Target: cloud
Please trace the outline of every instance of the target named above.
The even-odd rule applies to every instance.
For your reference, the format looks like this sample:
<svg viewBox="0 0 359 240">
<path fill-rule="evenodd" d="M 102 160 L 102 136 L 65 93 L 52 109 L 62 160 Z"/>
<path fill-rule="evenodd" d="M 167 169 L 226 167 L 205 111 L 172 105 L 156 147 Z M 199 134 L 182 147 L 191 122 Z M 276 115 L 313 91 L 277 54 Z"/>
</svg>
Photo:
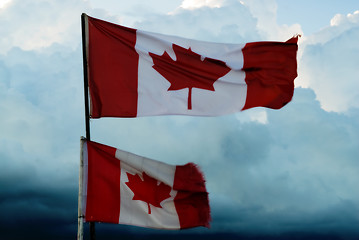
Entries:
<svg viewBox="0 0 359 240">
<path fill-rule="evenodd" d="M 352 24 L 358 23 L 359 19 L 359 10 L 358 10 L 353 13 L 354 14 L 349 13 L 345 16 L 341 14 L 337 14 L 332 18 L 330 22 L 330 26 L 336 26 Z"/>
<path fill-rule="evenodd" d="M 192 10 L 197 8 L 201 8 L 206 6 L 212 8 L 217 8 L 221 7 L 224 1 L 225 0 L 184 0 L 180 6 L 180 7 L 184 9 L 188 9 Z"/>
<path fill-rule="evenodd" d="M 359 88 L 359 83 L 356 78 L 359 74 L 358 62 L 359 46 L 357 42 L 359 35 L 359 11 L 355 11 L 353 14 L 343 15 L 338 14 L 332 18 L 330 26 L 316 33 L 308 38 L 303 45 L 303 54 L 300 61 L 299 66 L 301 74 L 296 83 L 303 86 L 312 88 L 315 92 L 321 104 L 322 108 L 328 111 L 342 112 L 346 112 L 352 108 L 359 108 L 359 93 L 355 90 Z"/>
<path fill-rule="evenodd" d="M 38 239 L 62 239 L 75 234 L 77 188 L 78 176 L 79 137 L 82 131 L 82 109 L 80 105 L 82 92 L 81 83 L 76 83 L 81 75 L 80 50 L 69 53 L 57 52 L 53 54 L 25 51 L 18 48 L 13 48 L 5 55 L 0 55 L 0 75 L 7 77 L 0 80 L 0 109 L 1 115 L 0 126 L 0 211 L 4 217 L 0 221 L 0 230 L 3 239 L 21 239 L 34 236 Z M 72 104 L 76 100 L 80 104 Z M 21 225 L 21 231 L 18 230 Z"/>
<path fill-rule="evenodd" d="M 67 182 L 61 186 L 52 177 L 46 180 L 40 179 L 36 173 L 32 172 L 33 168 L 27 168 L 23 167 L 17 167 L 17 171 L 1 172 L 0 177 L 0 210 L 3 217 L 0 221 L 0 230 L 2 234 L 2 239 L 17 239 L 32 238 L 36 236 L 36 239 L 63 239 L 75 235 L 76 230 L 75 219 L 77 218 L 76 203 L 77 196 L 76 193 L 76 185 L 69 186 Z M 13 158 L 7 159 L 0 153 L 2 161 L 13 160 L 17 160 Z M 21 231 L 18 230 L 20 225 Z"/>
<path fill-rule="evenodd" d="M 245 1 L 241 1 L 243 5 L 247 7 L 255 19 L 257 19 L 256 29 L 260 33 L 261 39 L 265 40 L 280 41 L 285 41 L 297 34 L 302 34 L 302 30 L 300 24 L 294 24 L 290 26 L 286 25 L 278 25 L 277 20 L 277 4 L 275 0 L 263 1 L 250 1 L 243 0 Z"/>
<path fill-rule="evenodd" d="M 338 234 L 345 232 L 359 234 L 352 223 L 359 221 L 357 214 L 352 214 L 350 209 L 357 209 L 359 201 L 359 192 L 355 186 L 359 179 L 356 173 L 358 169 L 355 165 L 359 151 L 355 146 L 359 146 L 359 138 L 357 134 L 359 127 L 357 120 L 347 116 L 334 113 L 329 113 L 321 109 L 312 91 L 307 89 L 296 89 L 295 100 L 281 111 L 268 111 L 268 124 L 247 123 L 241 125 L 219 141 L 221 145 L 219 158 L 212 162 L 213 167 L 206 166 L 206 170 L 210 192 L 214 194 L 212 201 L 216 202 L 215 209 L 219 217 L 223 215 L 223 219 L 214 217 L 214 222 L 220 221 L 213 225 L 230 230 L 235 225 L 243 231 L 250 229 L 271 234 L 278 232 L 297 231 L 327 232 L 332 231 Z M 221 205 L 230 206 L 228 210 L 222 209 Z M 345 217 L 338 217 L 343 210 Z M 230 217 L 227 220 L 224 215 Z M 333 224 L 336 228 L 332 229 Z"/>
<path fill-rule="evenodd" d="M 125 233 L 129 237 L 144 231 L 149 238 L 179 237 L 186 235 L 196 238 L 205 236 L 214 240 L 225 231 L 229 239 L 252 236 L 276 237 L 286 239 L 296 233 L 319 236 L 358 236 L 358 171 L 359 115 L 355 92 L 357 84 L 354 78 L 358 75 L 355 66 L 357 30 L 357 12 L 350 15 L 339 15 L 332 19 L 332 26 L 304 39 L 297 85 L 306 85 L 307 88 L 296 88 L 293 101 L 279 111 L 258 108 L 227 116 L 210 118 L 176 116 L 130 119 L 110 119 L 91 120 L 91 134 L 93 140 L 172 164 L 197 163 L 205 173 L 212 211 L 213 222 L 210 230 L 198 229 L 172 233 L 138 229 L 134 227 L 100 224 L 96 226 L 100 235 Z M 0 11 L 0 33 L 3 37 L 0 41 L 0 160 L 0 211 L 7 217 L 0 219 L 0 231 L 5 239 L 22 239 L 36 234 L 39 239 L 63 239 L 76 234 L 77 189 L 80 136 L 84 134 L 83 86 L 80 26 L 80 13 L 85 12 L 104 19 L 121 19 L 119 15 L 111 15 L 105 10 L 91 8 L 91 1 L 23 1 L 13 0 Z M 272 0 L 260 5 L 252 1 L 230 1 L 219 1 L 220 7 L 210 5 L 218 1 L 199 1 L 197 7 L 178 7 L 169 14 L 156 13 L 139 19 L 135 24 L 142 29 L 210 41 L 243 42 L 265 39 L 285 40 L 301 29 L 299 25 L 279 26 L 276 22 L 276 4 Z M 16 236 L 11 235 L 22 225 L 24 230 Z"/>
<path fill-rule="evenodd" d="M 220 7 L 213 7 L 209 4 L 201 3 L 195 8 L 185 8 L 181 7 L 167 15 L 154 15 L 146 19 L 145 21 L 137 22 L 135 27 L 149 31 L 154 31 L 174 35 L 178 35 L 180 32 L 182 37 L 193 38 L 198 40 L 233 43 L 243 43 L 248 41 L 257 39 L 258 41 L 259 36 L 255 29 L 256 29 L 256 20 L 251 14 L 247 7 L 237 1 L 225 1 Z"/>
<path fill-rule="evenodd" d="M 5 8 L 7 4 L 8 4 L 12 1 L 10 0 L 1 0 L 0 3 L 0 9 L 3 8 Z"/>
<path fill-rule="evenodd" d="M 112 20 L 117 20 L 110 15 L 104 10 L 91 8 L 90 1 L 84 0 L 71 0 L 55 1 L 41 0 L 31 1 L 11 0 L 2 10 L 0 7 L 0 21 L 2 25 L 0 32 L 1 37 L 0 42 L 0 53 L 5 53 L 13 47 L 18 47 L 23 50 L 40 50 L 44 48 L 48 50 L 54 43 L 65 47 L 69 50 L 74 50 L 79 46 L 81 37 L 81 13 L 85 13 Z"/>
<path fill-rule="evenodd" d="M 78 34 L 72 34 L 78 29 L 80 16 L 77 21 L 73 21 L 74 17 L 74 14 L 79 15 L 77 10 L 83 8 L 84 4 L 82 1 L 54 1 L 50 2 L 45 0 L 23 2 L 18 0 L 12 0 L 1 13 L 0 20 L 3 24 L 0 33 L 3 36 L 0 41 L 0 52 L 4 53 L 14 46 L 20 47 L 25 50 L 37 49 L 49 46 L 54 43 L 67 44 L 67 46 L 73 46 L 73 44 L 79 36 Z M 67 8 L 72 8 L 72 11 L 63 11 Z M 57 10 L 62 9 L 62 11 Z"/>
</svg>

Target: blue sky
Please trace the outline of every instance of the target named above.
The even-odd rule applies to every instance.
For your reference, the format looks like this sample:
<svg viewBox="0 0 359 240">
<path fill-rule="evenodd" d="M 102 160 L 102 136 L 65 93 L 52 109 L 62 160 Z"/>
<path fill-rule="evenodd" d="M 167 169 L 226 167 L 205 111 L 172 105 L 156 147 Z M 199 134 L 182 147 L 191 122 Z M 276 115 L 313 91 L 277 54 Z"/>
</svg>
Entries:
<svg viewBox="0 0 359 240">
<path fill-rule="evenodd" d="M 91 121 L 92 140 L 172 164 L 197 163 L 206 176 L 213 219 L 209 230 L 201 228 L 177 232 L 141 229 L 134 227 L 104 224 L 97 224 L 98 239 L 112 239 L 138 237 L 153 239 L 191 237 L 213 239 L 224 236 L 229 239 L 286 239 L 295 236 L 299 239 L 359 239 L 359 189 L 357 185 L 359 179 L 359 1 L 311 0 L 298 1 L 176 0 L 171 1 L 69 0 L 0 0 L 0 172 L 0 239 L 64 239 L 75 238 L 77 227 L 77 197 L 80 136 L 85 135 L 84 118 L 82 57 L 80 19 L 81 13 L 85 12 L 91 16 L 145 30 L 208 41 L 240 43 L 265 40 L 285 41 L 297 33 L 301 34 L 298 55 L 298 75 L 293 100 L 281 110 L 257 108 L 230 115 L 212 118 L 175 116 L 151 117 L 132 119 L 103 119 Z"/>
</svg>

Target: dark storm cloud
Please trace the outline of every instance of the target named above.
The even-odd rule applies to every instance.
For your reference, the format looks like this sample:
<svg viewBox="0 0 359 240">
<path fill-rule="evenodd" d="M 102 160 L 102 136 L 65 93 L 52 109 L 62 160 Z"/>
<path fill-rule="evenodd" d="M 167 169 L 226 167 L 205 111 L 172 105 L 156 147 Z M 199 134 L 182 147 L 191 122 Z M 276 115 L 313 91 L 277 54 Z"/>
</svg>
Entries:
<svg viewBox="0 0 359 240">
<path fill-rule="evenodd" d="M 29 168 L 26 172 L 11 172 L 8 174 L 1 172 L 0 183 L 0 231 L 1 239 L 66 239 L 75 236 L 76 230 L 77 208 L 77 200 L 76 187 L 66 184 L 62 185 L 50 178 L 46 183 L 41 180 Z M 2 161 L 7 160 L 2 158 Z"/>
</svg>

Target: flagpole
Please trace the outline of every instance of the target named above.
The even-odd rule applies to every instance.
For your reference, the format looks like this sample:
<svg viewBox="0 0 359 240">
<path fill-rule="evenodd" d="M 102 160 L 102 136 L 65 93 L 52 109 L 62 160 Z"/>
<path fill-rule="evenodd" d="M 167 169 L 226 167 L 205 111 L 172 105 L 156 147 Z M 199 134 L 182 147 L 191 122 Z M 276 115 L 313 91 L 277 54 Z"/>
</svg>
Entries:
<svg viewBox="0 0 359 240">
<path fill-rule="evenodd" d="M 88 72 L 87 51 L 87 41 L 88 25 L 87 16 L 84 12 L 81 16 L 82 36 L 83 61 L 84 83 L 84 93 L 85 111 L 86 133 L 86 139 L 90 141 L 90 123 L 89 104 L 88 83 Z M 90 234 L 90 238 L 91 240 L 95 240 L 95 223 L 93 222 L 89 222 Z M 79 221 L 82 220 L 83 216 L 79 216 Z M 83 236 L 83 227 L 81 230 Z M 80 229 L 77 230 L 80 231 Z"/>
<path fill-rule="evenodd" d="M 83 144 L 84 140 L 82 136 L 80 143 L 80 159 L 79 178 L 79 185 L 78 204 L 78 227 L 77 240 L 83 240 L 83 220 L 84 216 L 82 212 L 82 204 L 83 198 L 82 200 L 83 192 L 83 164 L 84 166 L 83 157 Z"/>
<path fill-rule="evenodd" d="M 83 56 L 83 63 L 84 83 L 84 92 L 85 108 L 86 128 L 86 137 L 89 141 L 90 139 L 90 125 L 89 106 L 88 86 L 88 71 L 87 52 L 87 41 L 86 41 L 88 29 L 87 22 L 87 16 L 84 12 L 81 17 L 82 23 L 82 36 Z"/>
</svg>

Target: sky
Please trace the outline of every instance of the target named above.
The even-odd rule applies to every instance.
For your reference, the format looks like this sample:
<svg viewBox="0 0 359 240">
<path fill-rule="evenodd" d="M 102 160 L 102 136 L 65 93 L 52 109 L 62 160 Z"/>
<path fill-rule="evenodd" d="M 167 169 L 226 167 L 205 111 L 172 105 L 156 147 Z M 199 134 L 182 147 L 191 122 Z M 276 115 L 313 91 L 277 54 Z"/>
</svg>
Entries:
<svg viewBox="0 0 359 240">
<path fill-rule="evenodd" d="M 134 1 L 112 0 L 0 0 L 0 222 L 0 239 L 75 239 L 77 230 L 77 207 L 80 137 L 85 135 L 81 33 L 80 15 L 84 12 L 91 16 L 134 28 L 206 41 L 233 43 L 270 40 L 284 41 L 299 33 L 298 74 L 293 100 L 281 110 L 258 108 L 220 117 L 163 116 L 128 119 L 105 118 L 91 121 L 91 139 L 98 142 L 171 164 L 194 162 L 199 165 L 206 177 L 212 216 L 211 228 L 198 228 L 180 231 L 167 231 L 109 224 L 96 224 L 97 239 L 188 239 L 317 239 L 359 239 L 359 2 L 355 0 L 319 0 L 315 1 L 273 0 L 170 0 Z M 87 224 L 85 225 L 85 239 L 89 239 Z"/>
</svg>

